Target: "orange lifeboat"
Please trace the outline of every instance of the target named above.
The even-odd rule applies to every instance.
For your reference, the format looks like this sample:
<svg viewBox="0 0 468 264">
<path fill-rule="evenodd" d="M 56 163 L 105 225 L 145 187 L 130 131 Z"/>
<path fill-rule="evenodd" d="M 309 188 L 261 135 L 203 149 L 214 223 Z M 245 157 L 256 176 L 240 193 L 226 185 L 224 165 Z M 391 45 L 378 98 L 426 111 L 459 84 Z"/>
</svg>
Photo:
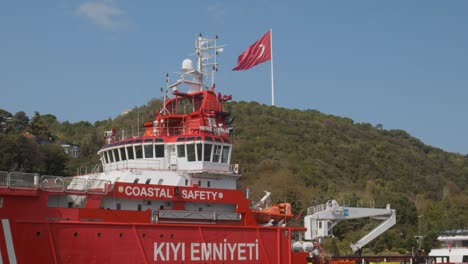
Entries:
<svg viewBox="0 0 468 264">
<path fill-rule="evenodd" d="M 271 206 L 264 209 L 253 209 L 252 211 L 258 223 L 262 224 L 271 223 L 269 222 L 277 223 L 283 220 L 285 225 L 289 220 L 291 220 L 293 216 L 291 212 L 291 207 L 290 203 L 282 203 L 280 204 L 274 204 Z"/>
</svg>

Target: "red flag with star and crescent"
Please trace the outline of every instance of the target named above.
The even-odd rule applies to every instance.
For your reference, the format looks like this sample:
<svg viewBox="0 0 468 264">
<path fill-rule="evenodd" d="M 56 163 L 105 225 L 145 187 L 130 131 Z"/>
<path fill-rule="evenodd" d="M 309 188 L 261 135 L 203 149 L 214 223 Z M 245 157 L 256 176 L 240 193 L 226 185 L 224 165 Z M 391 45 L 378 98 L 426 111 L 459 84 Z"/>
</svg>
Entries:
<svg viewBox="0 0 468 264">
<path fill-rule="evenodd" d="M 234 71 L 239 70 L 246 70 L 258 64 L 262 63 L 266 61 L 271 60 L 271 50 L 270 31 L 269 31 L 264 35 L 257 41 L 253 44 L 243 53 L 238 57 L 238 65 L 233 69 Z"/>
</svg>

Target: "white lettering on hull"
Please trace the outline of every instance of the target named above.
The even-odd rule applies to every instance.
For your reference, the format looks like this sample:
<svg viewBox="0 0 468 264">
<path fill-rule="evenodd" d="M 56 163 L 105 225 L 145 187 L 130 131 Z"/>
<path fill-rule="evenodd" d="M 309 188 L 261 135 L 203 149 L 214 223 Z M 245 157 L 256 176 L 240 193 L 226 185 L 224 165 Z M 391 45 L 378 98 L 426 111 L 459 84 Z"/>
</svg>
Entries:
<svg viewBox="0 0 468 264">
<path fill-rule="evenodd" d="M 182 190 L 182 197 L 183 199 L 202 200 L 206 200 L 215 201 L 219 198 L 221 200 L 224 196 L 222 192 L 213 191 L 195 190 Z"/>
<path fill-rule="evenodd" d="M 143 198 L 165 198 L 170 199 L 174 198 L 171 188 L 165 187 L 151 187 L 129 186 L 121 187 L 117 188 L 119 192 L 124 194 L 127 196 Z M 218 191 L 198 190 L 193 190 L 183 189 L 181 192 L 181 199 L 191 200 L 214 201 L 221 200 L 224 196 L 223 192 Z"/>
<path fill-rule="evenodd" d="M 193 242 L 187 245 L 183 242 L 174 243 L 172 242 L 154 242 L 154 262 L 185 261 L 186 257 L 186 248 L 190 251 L 187 256 L 189 261 L 234 261 L 238 262 L 245 261 L 259 261 L 259 256 L 258 239 L 250 243 L 231 243 L 226 239 L 223 240 L 225 241 L 216 243 L 202 242 Z"/>
<path fill-rule="evenodd" d="M 128 196 L 133 196 L 151 198 L 173 198 L 173 196 L 171 193 L 169 188 L 151 187 L 126 186 L 124 190 L 124 193 Z"/>
</svg>

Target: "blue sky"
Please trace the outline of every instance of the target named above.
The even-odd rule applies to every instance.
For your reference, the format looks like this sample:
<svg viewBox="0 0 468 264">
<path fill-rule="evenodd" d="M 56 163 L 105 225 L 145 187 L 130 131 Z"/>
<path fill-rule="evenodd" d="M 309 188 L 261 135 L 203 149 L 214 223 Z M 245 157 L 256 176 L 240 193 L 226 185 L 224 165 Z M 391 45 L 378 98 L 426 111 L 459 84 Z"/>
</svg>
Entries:
<svg viewBox="0 0 468 264">
<path fill-rule="evenodd" d="M 124 110 L 145 104 L 149 99 L 162 96 L 158 88 L 165 86 L 165 73 L 178 71 L 182 60 L 193 54 L 193 43 L 199 32 L 208 37 L 219 34 L 220 42 L 227 45 L 219 59 L 220 67 L 216 80 L 218 90 L 233 95 L 234 100 L 255 101 L 266 104 L 271 104 L 270 63 L 264 63 L 246 71 L 232 72 L 238 56 L 269 29 L 273 28 L 273 50 L 275 74 L 276 106 L 303 109 L 315 109 L 324 113 L 351 118 L 356 122 L 382 124 L 385 129 L 402 129 L 428 144 L 452 152 L 468 154 L 468 123 L 467 119 L 468 77 L 468 1 L 457 0 L 447 1 L 418 0 L 368 1 L 203 1 L 98 0 L 84 1 L 71 0 L 29 1 L 18 0 L 0 2 L 0 107 L 14 113 L 23 109 L 31 117 L 36 110 L 42 114 L 54 114 L 62 121 L 76 122 L 82 120 L 93 121 L 116 117 Z"/>
</svg>

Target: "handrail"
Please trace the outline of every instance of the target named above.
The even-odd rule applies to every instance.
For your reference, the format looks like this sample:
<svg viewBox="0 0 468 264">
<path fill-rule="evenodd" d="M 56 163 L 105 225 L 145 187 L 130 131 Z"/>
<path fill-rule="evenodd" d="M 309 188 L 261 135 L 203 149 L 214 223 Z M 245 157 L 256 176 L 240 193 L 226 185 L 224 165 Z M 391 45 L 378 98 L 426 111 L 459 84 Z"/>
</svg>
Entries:
<svg viewBox="0 0 468 264">
<path fill-rule="evenodd" d="M 0 171 L 0 189 L 11 189 L 40 190 L 50 192 L 60 192 L 86 194 L 84 193 L 93 194 L 107 194 L 112 190 L 113 185 L 109 180 L 95 179 L 88 179 L 81 177 L 69 177 L 46 175 L 39 176 L 39 174 L 18 172 L 10 172 Z"/>
</svg>

